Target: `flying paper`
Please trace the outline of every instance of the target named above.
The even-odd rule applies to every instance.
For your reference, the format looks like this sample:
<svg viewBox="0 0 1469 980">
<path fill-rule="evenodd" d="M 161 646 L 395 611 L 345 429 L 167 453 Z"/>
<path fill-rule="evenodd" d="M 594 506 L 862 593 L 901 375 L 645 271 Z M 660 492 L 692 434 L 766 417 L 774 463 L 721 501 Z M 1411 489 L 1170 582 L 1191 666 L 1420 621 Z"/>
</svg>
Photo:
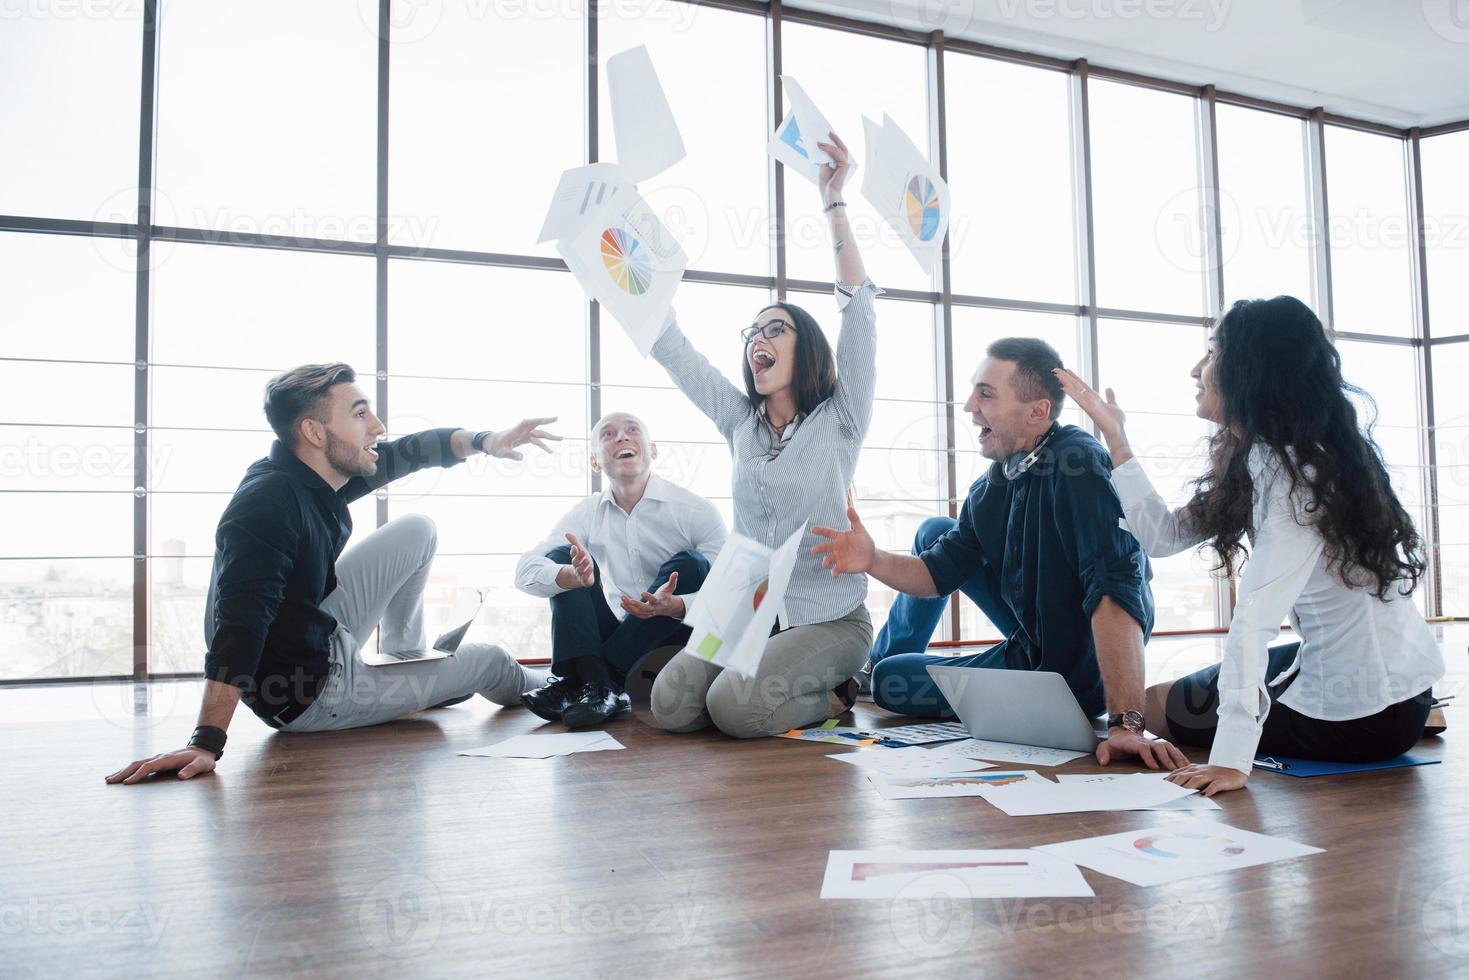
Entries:
<svg viewBox="0 0 1469 980">
<path fill-rule="evenodd" d="M 932 272 L 939 257 L 950 214 L 950 195 L 946 182 L 896 123 L 885 113 L 881 127 L 864 116 L 863 120 L 867 167 L 861 187 L 862 194 L 895 231 L 925 271 Z"/>
<path fill-rule="evenodd" d="M 686 155 L 679 131 L 646 47 L 639 46 L 609 57 L 606 62 L 607 78 L 618 164 L 633 183 L 638 183 L 669 169 Z"/>
<path fill-rule="evenodd" d="M 791 108 L 768 142 L 768 153 L 777 160 L 799 173 L 813 184 L 819 185 L 819 171 L 821 166 L 832 162 L 831 157 L 817 146 L 817 142 L 830 142 L 831 125 L 793 77 L 789 75 L 781 75 L 781 83 Z M 849 169 L 856 170 L 856 160 L 849 162 Z"/>
</svg>

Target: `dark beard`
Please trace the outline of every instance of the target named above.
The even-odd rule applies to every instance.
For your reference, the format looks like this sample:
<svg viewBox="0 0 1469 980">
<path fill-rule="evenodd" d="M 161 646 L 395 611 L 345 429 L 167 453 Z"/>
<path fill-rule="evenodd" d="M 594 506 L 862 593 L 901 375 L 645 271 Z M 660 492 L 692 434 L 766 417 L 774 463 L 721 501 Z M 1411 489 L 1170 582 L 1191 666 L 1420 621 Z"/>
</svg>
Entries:
<svg viewBox="0 0 1469 980">
<path fill-rule="evenodd" d="M 352 448 L 344 441 L 338 439 L 327 429 L 325 452 L 327 462 L 340 473 L 348 477 L 371 476 L 376 473 L 377 465 L 375 461 L 359 462 L 358 450 Z"/>
</svg>

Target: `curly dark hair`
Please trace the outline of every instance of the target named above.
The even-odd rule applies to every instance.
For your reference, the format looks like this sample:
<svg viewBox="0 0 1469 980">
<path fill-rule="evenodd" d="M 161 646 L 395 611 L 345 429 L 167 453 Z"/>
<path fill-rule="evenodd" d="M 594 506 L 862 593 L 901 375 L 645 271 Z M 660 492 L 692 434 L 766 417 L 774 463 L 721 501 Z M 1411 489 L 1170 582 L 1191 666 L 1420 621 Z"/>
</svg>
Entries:
<svg viewBox="0 0 1469 980">
<path fill-rule="evenodd" d="M 1213 385 L 1221 397 L 1223 423 L 1209 442 L 1210 468 L 1194 482 L 1194 495 L 1185 507 L 1186 520 L 1205 535 L 1219 560 L 1216 570 L 1232 573 L 1245 550 L 1241 540 L 1251 527 L 1254 486 L 1248 467 L 1250 449 L 1258 443 L 1270 449 L 1289 478 L 1292 495 L 1303 488 L 1304 515 L 1324 538 L 1328 567 L 1349 587 L 1370 587 L 1379 600 L 1397 583 L 1407 583 L 1401 594 L 1410 595 L 1426 569 L 1420 537 L 1394 491 L 1373 434 L 1377 405 L 1367 394 L 1341 377 L 1341 357 L 1320 320 L 1303 302 L 1291 296 L 1237 301 L 1218 322 L 1215 334 Z M 1360 426 L 1350 394 L 1362 397 L 1370 410 L 1365 426 Z"/>
</svg>

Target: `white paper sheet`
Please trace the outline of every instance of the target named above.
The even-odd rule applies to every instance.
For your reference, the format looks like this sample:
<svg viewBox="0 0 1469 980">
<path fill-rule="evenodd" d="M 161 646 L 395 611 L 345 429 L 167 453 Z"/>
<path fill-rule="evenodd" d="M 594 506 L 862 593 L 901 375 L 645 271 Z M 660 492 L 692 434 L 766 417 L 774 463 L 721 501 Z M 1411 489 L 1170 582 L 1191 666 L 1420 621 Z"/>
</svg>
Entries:
<svg viewBox="0 0 1469 980">
<path fill-rule="evenodd" d="M 884 115 L 881 127 L 864 117 L 863 121 L 866 146 L 866 165 L 861 191 L 883 219 L 887 221 L 925 271 L 932 272 L 940 254 L 951 211 L 950 191 L 938 170 L 889 116 Z"/>
<path fill-rule="evenodd" d="M 1138 808 L 1144 810 L 1218 810 L 1222 808 L 1213 800 L 1198 793 L 1167 802 Z M 1058 774 L 1056 778 L 1058 782 L 1105 782 L 1115 780 L 1127 775 L 1137 775 L 1160 780 L 1166 779 L 1166 773 L 1149 773 L 1128 774 L 1120 773 L 1096 774 Z"/>
<path fill-rule="evenodd" d="M 1090 755 L 1084 752 L 968 738 L 943 745 L 934 750 L 960 757 L 984 759 L 1009 764 L 1053 767 Z"/>
<path fill-rule="evenodd" d="M 636 192 L 628 189 L 594 211 L 575 234 L 558 239 L 556 249 L 585 291 L 619 322 L 642 356 L 646 357 L 664 328 L 673 298 L 688 262 L 686 254 L 659 218 Z"/>
<path fill-rule="evenodd" d="M 819 187 L 819 167 L 831 163 L 831 157 L 817 146 L 818 142 L 830 142 L 831 125 L 794 78 L 789 75 L 781 75 L 781 84 L 791 108 L 770 139 L 767 148 L 770 155 Z M 848 169 L 855 169 L 857 163 L 853 158 Z"/>
<path fill-rule="evenodd" d="M 831 744 L 855 749 L 875 745 L 873 740 L 861 737 L 859 730 L 853 727 L 836 725 L 827 723 L 820 726 L 806 729 L 797 729 L 771 736 L 813 744 Z"/>
<path fill-rule="evenodd" d="M 1064 860 L 1033 850 L 892 850 L 831 851 L 821 890 L 821 899 L 932 899 L 945 898 L 958 901 L 991 898 L 1091 897 L 1095 894 L 1077 867 Z"/>
<path fill-rule="evenodd" d="M 683 653 L 700 658 L 746 677 L 754 676 L 783 600 L 806 529 L 805 523 L 775 550 L 737 534 L 729 535 L 683 621 L 693 630 Z"/>
<path fill-rule="evenodd" d="M 1140 809 L 1182 798 L 1195 792 L 1175 784 L 1146 777 L 1123 776 L 1115 780 L 1099 782 L 1052 782 L 1043 778 L 1023 783 L 985 787 L 977 794 L 1009 816 L 1027 816 L 1049 814 Z"/>
<path fill-rule="evenodd" d="M 646 47 L 638 46 L 609 57 L 605 62 L 618 164 L 635 185 L 665 171 L 685 157 L 685 149 L 676 123 Z"/>
<path fill-rule="evenodd" d="M 971 772 L 934 775 L 889 776 L 878 773 L 869 773 L 868 778 L 884 798 L 893 800 L 965 797 L 984 797 L 986 793 L 1023 785 L 1034 780 L 1048 782 L 1032 771 L 998 771 L 994 772 Z"/>
<path fill-rule="evenodd" d="M 568 238 L 578 233 L 589 223 L 621 204 L 625 204 L 636 192 L 631 180 L 615 163 L 599 162 L 567 170 L 562 173 L 552 199 L 537 242 Z"/>
<path fill-rule="evenodd" d="M 928 776 L 974 772 L 995 767 L 990 763 L 977 760 L 943 755 L 922 748 L 907 748 L 899 750 L 876 749 L 851 753 L 835 754 L 827 757 L 848 763 L 867 772 L 890 776 Z"/>
<path fill-rule="evenodd" d="M 1152 828 L 1045 845 L 1040 850 L 1140 886 L 1151 886 L 1229 870 L 1244 868 L 1322 852 L 1322 849 L 1285 839 L 1240 830 L 1207 818 L 1190 818 Z"/>
<path fill-rule="evenodd" d="M 469 756 L 542 759 L 582 752 L 617 750 L 626 748 L 606 731 L 519 735 L 503 741 L 476 749 L 461 751 L 460 755 Z"/>
</svg>

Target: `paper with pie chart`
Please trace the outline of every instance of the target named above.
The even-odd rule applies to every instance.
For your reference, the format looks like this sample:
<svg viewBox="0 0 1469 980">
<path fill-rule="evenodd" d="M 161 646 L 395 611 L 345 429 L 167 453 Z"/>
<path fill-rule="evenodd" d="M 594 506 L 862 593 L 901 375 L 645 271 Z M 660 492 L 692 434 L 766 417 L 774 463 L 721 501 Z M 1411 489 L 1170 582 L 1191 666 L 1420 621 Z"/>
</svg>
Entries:
<svg viewBox="0 0 1469 980">
<path fill-rule="evenodd" d="M 951 207 L 949 189 L 937 169 L 889 116 L 885 115 L 881 126 L 863 117 L 867 164 L 861 189 L 863 195 L 893 229 L 925 271 L 932 272 L 940 256 Z"/>
<path fill-rule="evenodd" d="M 556 249 L 585 291 L 622 326 L 642 356 L 647 356 L 662 329 L 688 260 L 681 246 L 641 196 L 631 186 L 592 212 L 576 232 L 557 241 Z"/>
<path fill-rule="evenodd" d="M 830 851 L 821 891 L 821 899 L 897 899 L 966 901 L 987 898 L 1093 897 L 1094 892 L 1076 866 L 1054 856 L 1031 850 L 924 850 L 890 849 Z"/>
<path fill-rule="evenodd" d="M 1045 845 L 1035 849 L 1143 887 L 1163 884 L 1203 875 L 1249 867 L 1323 852 L 1323 849 L 1286 839 L 1244 831 L 1206 818 L 1193 818 L 1152 828 Z"/>
<path fill-rule="evenodd" d="M 764 653 L 769 636 L 783 605 L 784 598 L 806 529 L 805 523 L 775 550 L 741 535 L 730 534 L 683 620 L 693 631 L 682 652 L 747 677 L 753 676 Z"/>
</svg>

